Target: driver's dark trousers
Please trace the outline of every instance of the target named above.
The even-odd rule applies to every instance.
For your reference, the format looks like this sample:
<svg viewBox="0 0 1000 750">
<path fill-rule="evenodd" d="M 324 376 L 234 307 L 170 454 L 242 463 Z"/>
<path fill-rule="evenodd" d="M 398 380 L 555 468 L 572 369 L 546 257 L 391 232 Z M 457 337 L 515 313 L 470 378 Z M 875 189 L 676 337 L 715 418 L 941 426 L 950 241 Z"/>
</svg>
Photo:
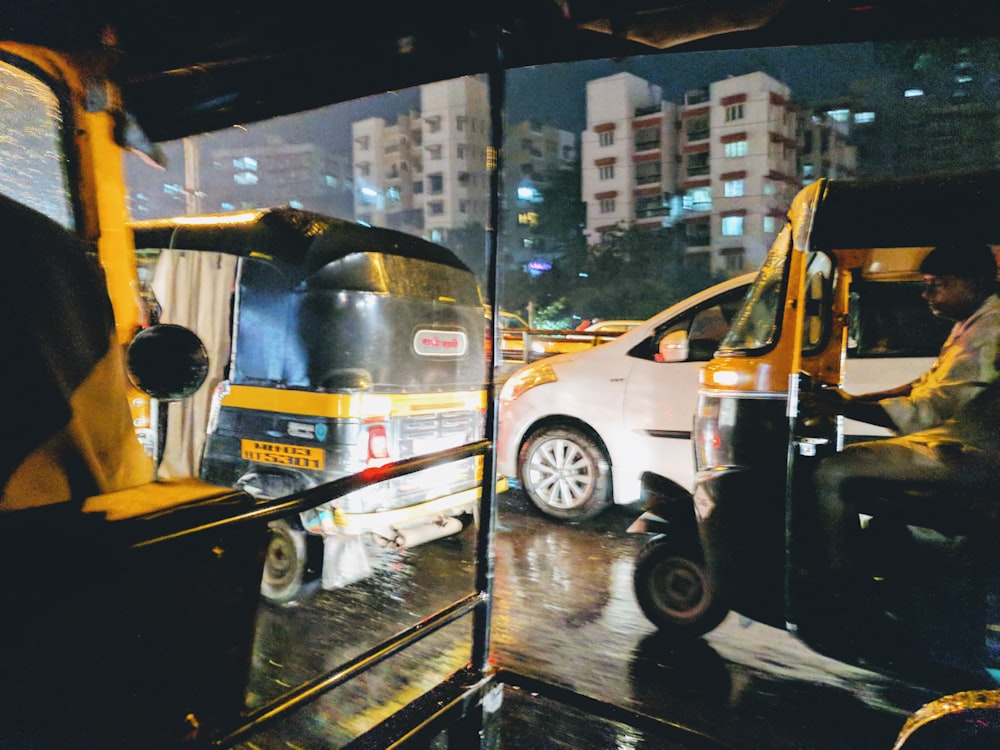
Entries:
<svg viewBox="0 0 1000 750">
<path fill-rule="evenodd" d="M 834 579 L 850 577 L 860 572 L 860 532 L 859 513 L 877 515 L 880 503 L 891 502 L 894 514 L 912 524 L 940 529 L 954 526 L 976 528 L 978 520 L 988 521 L 995 511 L 986 490 L 997 483 L 1000 472 L 1000 458 L 997 453 L 983 451 L 942 435 L 940 430 L 929 430 L 905 436 L 854 444 L 820 462 L 814 476 L 821 538 L 824 547 L 826 572 Z M 934 495 L 933 506 L 928 507 L 919 495 L 904 496 L 898 491 L 906 488 L 950 491 Z M 996 505 L 1000 507 L 1000 492 L 992 491 L 998 496 Z"/>
</svg>

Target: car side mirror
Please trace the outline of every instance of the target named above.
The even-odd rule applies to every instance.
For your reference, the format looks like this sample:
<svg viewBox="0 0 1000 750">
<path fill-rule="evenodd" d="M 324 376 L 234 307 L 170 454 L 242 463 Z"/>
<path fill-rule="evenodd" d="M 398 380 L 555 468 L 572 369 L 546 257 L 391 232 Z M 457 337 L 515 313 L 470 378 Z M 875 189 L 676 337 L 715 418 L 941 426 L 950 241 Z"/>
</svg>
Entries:
<svg viewBox="0 0 1000 750">
<path fill-rule="evenodd" d="M 193 395 L 203 384 L 208 374 L 208 353 L 200 338 L 191 330 L 182 326 L 170 324 L 160 324 L 138 331 L 127 349 L 128 375 L 135 386 L 152 397 L 163 402 L 178 401 Z"/>
<path fill-rule="evenodd" d="M 656 360 L 662 362 L 672 362 L 687 361 L 689 354 L 689 343 L 687 331 L 683 330 L 677 330 L 667 334 L 660 340 Z"/>
</svg>

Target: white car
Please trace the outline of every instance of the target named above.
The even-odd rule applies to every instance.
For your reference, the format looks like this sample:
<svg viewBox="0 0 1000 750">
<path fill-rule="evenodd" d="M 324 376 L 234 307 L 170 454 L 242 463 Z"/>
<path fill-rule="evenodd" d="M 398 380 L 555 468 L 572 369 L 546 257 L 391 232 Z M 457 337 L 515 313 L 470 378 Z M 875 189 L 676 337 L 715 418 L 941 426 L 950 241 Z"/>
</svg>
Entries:
<svg viewBox="0 0 1000 750">
<path fill-rule="evenodd" d="M 725 281 L 676 304 L 607 343 L 573 352 L 551 356 L 520 368 L 505 383 L 499 396 L 498 471 L 520 487 L 543 513 L 558 519 L 577 520 L 592 517 L 612 502 L 629 505 L 639 499 L 641 472 L 651 470 L 677 483 L 679 491 L 691 492 L 694 470 L 691 429 L 698 396 L 699 370 L 712 356 L 755 275 L 750 273 Z M 939 327 L 887 353 L 873 344 L 870 353 L 857 348 L 851 353 L 862 358 L 852 366 L 845 389 L 857 394 L 909 382 L 929 367 L 947 329 Z M 886 320 L 907 320 L 915 326 L 926 326 L 930 315 L 917 287 L 907 289 L 903 306 L 896 291 L 880 305 L 866 302 L 872 322 L 864 328 L 871 331 L 893 325 Z M 850 434 L 885 434 L 870 426 L 850 425 Z"/>
</svg>

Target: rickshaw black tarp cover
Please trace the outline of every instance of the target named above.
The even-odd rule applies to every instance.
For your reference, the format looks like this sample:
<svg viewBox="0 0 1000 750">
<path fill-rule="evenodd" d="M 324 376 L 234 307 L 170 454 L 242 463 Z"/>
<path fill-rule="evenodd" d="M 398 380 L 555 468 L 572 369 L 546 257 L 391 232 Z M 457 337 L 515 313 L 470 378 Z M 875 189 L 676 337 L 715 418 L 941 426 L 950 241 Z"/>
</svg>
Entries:
<svg viewBox="0 0 1000 750">
<path fill-rule="evenodd" d="M 951 242 L 964 241 L 988 243 L 1000 241 L 996 217 L 997 202 L 1000 197 L 1000 172 L 991 172 L 882 181 L 829 181 L 821 197 L 822 208 L 817 210 L 810 236 L 811 249 L 902 247 L 929 247 Z"/>
<path fill-rule="evenodd" d="M 134 224 L 137 248 L 219 252 L 243 257 L 238 283 L 231 376 L 233 383 L 326 391 L 360 387 L 395 391 L 481 389 L 486 377 L 485 351 L 486 317 L 476 277 L 449 249 L 400 232 L 361 225 L 286 207 L 225 214 L 145 221 Z M 452 335 L 466 345 L 439 355 L 420 351 L 414 344 L 419 336 Z"/>
</svg>

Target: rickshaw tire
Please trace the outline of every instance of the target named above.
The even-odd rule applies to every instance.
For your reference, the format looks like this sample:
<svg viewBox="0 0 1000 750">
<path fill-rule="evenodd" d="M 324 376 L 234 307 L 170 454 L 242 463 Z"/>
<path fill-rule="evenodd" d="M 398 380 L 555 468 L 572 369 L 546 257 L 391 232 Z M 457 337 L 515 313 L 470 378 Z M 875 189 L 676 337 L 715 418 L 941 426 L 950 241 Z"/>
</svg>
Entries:
<svg viewBox="0 0 1000 750">
<path fill-rule="evenodd" d="M 729 609 L 716 594 L 700 551 L 680 547 L 666 538 L 658 537 L 648 541 L 637 553 L 633 576 L 634 591 L 640 608 L 649 621 L 657 627 L 664 636 L 680 638 L 695 638 L 715 629 L 727 616 Z"/>
<path fill-rule="evenodd" d="M 279 519 L 269 524 L 271 534 L 265 556 L 261 587 L 261 595 L 272 604 L 282 605 L 291 603 L 311 592 L 319 583 L 319 574 L 313 563 L 317 553 L 315 540 L 321 544 L 321 539 L 294 526 L 284 519 Z M 319 555 L 322 560 L 320 546 Z"/>
</svg>

